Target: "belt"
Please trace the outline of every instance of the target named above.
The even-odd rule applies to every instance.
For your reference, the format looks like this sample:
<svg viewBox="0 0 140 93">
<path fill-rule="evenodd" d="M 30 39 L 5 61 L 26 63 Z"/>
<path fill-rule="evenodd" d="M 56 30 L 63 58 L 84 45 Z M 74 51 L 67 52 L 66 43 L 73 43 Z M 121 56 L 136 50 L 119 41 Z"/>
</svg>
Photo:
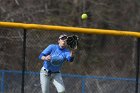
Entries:
<svg viewBox="0 0 140 93">
<path fill-rule="evenodd" d="M 50 70 L 44 69 L 44 71 L 46 71 L 51 74 L 54 73 L 60 73 L 60 71 L 56 71 L 54 72 Z"/>
</svg>

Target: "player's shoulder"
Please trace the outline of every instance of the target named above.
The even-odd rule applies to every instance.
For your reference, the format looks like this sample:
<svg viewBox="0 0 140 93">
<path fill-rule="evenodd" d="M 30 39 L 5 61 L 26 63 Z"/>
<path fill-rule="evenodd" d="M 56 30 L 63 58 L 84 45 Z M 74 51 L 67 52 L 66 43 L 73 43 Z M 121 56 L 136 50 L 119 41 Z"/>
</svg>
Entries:
<svg viewBox="0 0 140 93">
<path fill-rule="evenodd" d="M 66 47 L 64 51 L 66 52 L 70 52 L 71 51 L 67 48 Z"/>
</svg>

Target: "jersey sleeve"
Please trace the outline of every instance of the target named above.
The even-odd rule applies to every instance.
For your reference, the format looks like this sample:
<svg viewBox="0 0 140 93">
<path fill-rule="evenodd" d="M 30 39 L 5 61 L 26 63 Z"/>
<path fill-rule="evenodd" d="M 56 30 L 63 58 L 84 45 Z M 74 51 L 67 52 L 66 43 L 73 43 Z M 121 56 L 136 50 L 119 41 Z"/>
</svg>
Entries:
<svg viewBox="0 0 140 93">
<path fill-rule="evenodd" d="M 70 56 L 70 51 L 67 51 L 66 54 L 66 58 L 68 62 L 72 62 L 74 59 L 75 58 Z"/>
<path fill-rule="evenodd" d="M 42 56 L 46 56 L 50 54 L 53 48 L 53 45 L 49 45 L 48 47 L 43 50 L 39 56 L 39 59 L 43 58 L 42 57 Z"/>
</svg>

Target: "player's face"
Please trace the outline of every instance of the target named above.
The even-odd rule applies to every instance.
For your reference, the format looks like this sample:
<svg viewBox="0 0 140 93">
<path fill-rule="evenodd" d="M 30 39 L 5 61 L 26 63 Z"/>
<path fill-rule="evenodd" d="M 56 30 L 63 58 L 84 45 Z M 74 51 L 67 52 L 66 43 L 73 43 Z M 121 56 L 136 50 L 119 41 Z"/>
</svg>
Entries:
<svg viewBox="0 0 140 93">
<path fill-rule="evenodd" d="M 67 44 L 66 43 L 67 37 L 62 38 L 64 37 L 61 38 L 61 40 L 60 38 L 58 42 L 60 47 L 64 48 Z"/>
</svg>

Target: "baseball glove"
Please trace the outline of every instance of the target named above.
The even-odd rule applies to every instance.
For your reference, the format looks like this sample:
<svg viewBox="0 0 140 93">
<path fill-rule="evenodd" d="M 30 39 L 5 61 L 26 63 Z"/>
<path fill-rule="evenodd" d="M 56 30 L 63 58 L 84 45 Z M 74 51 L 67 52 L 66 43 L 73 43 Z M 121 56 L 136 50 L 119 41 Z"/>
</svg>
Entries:
<svg viewBox="0 0 140 93">
<path fill-rule="evenodd" d="M 77 49 L 78 43 L 78 39 L 79 39 L 77 35 L 71 35 L 73 36 L 68 36 L 67 40 L 67 44 L 70 48 L 75 49 Z"/>
</svg>

